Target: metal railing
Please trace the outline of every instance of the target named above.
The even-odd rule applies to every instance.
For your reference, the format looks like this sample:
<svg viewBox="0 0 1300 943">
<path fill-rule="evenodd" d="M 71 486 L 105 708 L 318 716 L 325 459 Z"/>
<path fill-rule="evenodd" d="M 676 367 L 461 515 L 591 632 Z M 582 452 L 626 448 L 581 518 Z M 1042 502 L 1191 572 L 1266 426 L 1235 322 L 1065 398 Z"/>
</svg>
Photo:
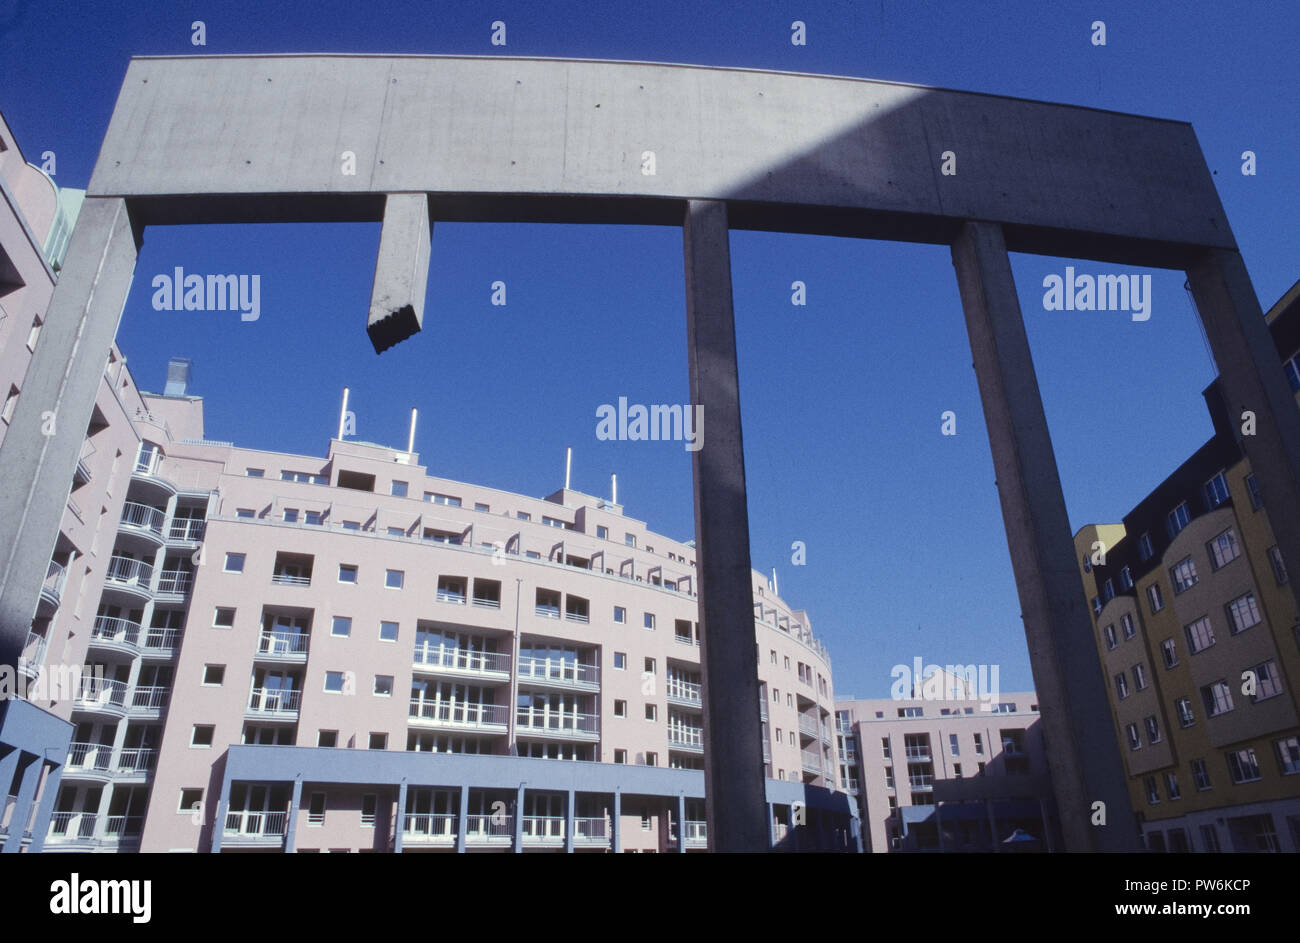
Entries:
<svg viewBox="0 0 1300 943">
<path fill-rule="evenodd" d="M 574 843 L 604 843 L 609 841 L 609 827 L 608 818 L 602 817 L 575 817 L 574 822 Z"/>
<path fill-rule="evenodd" d="M 814 737 L 821 736 L 821 729 L 816 719 L 804 715 L 800 715 L 799 720 L 799 730 Z"/>
<path fill-rule="evenodd" d="M 48 647 L 48 638 L 38 634 L 34 631 L 28 631 L 20 659 L 20 665 L 26 673 L 33 676 L 39 672 L 39 668 L 43 664 Z"/>
<path fill-rule="evenodd" d="M 285 833 L 287 813 L 282 811 L 254 811 L 232 810 L 227 813 L 224 830 L 224 835 L 232 837 L 281 839 Z"/>
<path fill-rule="evenodd" d="M 121 520 L 121 524 L 125 526 L 138 529 L 147 530 L 161 538 L 163 533 L 163 527 L 165 520 L 165 513 L 157 508 L 135 502 L 124 502 Z"/>
<path fill-rule="evenodd" d="M 472 605 L 476 607 L 495 609 L 500 609 L 500 600 L 475 595 L 472 600 Z"/>
<path fill-rule="evenodd" d="M 194 574 L 186 570 L 164 570 L 160 575 L 157 592 L 161 594 L 184 595 L 190 591 Z"/>
<path fill-rule="evenodd" d="M 686 842 L 688 846 L 694 845 L 699 846 L 703 846 L 707 845 L 707 821 L 685 820 L 686 832 Z"/>
<path fill-rule="evenodd" d="M 85 841 L 93 839 L 98 818 L 96 813 L 59 811 L 52 814 L 49 834 L 46 840 Z"/>
<path fill-rule="evenodd" d="M 589 617 L 588 613 L 575 610 L 566 609 L 565 616 L 565 620 L 576 622 L 582 624 L 589 624 Z"/>
<path fill-rule="evenodd" d="M 407 813 L 404 817 L 402 832 L 404 839 L 415 841 L 423 840 L 428 841 L 453 841 L 456 836 L 457 814 L 431 814 L 423 813 L 415 814 Z"/>
<path fill-rule="evenodd" d="M 599 717 L 593 713 L 551 713 L 535 712 L 525 709 L 519 709 L 516 714 L 516 728 L 529 731 L 564 732 L 598 735 L 599 731 Z"/>
<path fill-rule="evenodd" d="M 67 760 L 67 768 L 75 770 L 91 770 L 109 772 L 111 768 L 112 745 L 86 742 L 74 742 L 70 744 Z"/>
<path fill-rule="evenodd" d="M 151 627 L 143 631 L 143 638 L 141 644 L 142 649 L 149 652 L 162 652 L 174 650 L 182 634 L 182 629 L 170 628 Z"/>
<path fill-rule="evenodd" d="M 686 702 L 697 706 L 702 703 L 702 689 L 701 684 L 676 678 L 670 675 L 666 681 L 666 695 L 668 699 Z"/>
<path fill-rule="evenodd" d="M 251 691 L 247 710 L 252 713 L 276 715 L 296 714 L 300 708 L 302 690 L 274 688 L 276 689 L 253 687 Z"/>
<path fill-rule="evenodd" d="M 278 585 L 301 586 L 310 586 L 311 582 L 311 576 L 300 576 L 277 572 L 272 575 L 272 583 Z"/>
<path fill-rule="evenodd" d="M 293 631 L 273 630 L 261 632 L 259 636 L 258 653 L 265 655 L 288 656 L 305 656 L 308 652 L 310 633 Z"/>
<path fill-rule="evenodd" d="M 703 729 L 683 726 L 668 726 L 668 741 L 670 746 L 679 746 L 697 749 L 703 749 Z"/>
<path fill-rule="evenodd" d="M 117 771 L 127 773 L 144 773 L 152 770 L 156 759 L 157 751 L 151 748 L 124 748 L 120 752 L 116 767 Z"/>
<path fill-rule="evenodd" d="M 513 817 L 509 815 L 475 814 L 466 814 L 466 841 L 478 840 L 497 841 L 513 839 Z"/>
<path fill-rule="evenodd" d="M 464 605 L 466 601 L 466 595 L 463 589 L 458 591 L 454 589 L 440 586 L 437 590 L 436 597 L 438 601 L 459 605 Z"/>
<path fill-rule="evenodd" d="M 141 834 L 144 820 L 144 816 L 110 815 L 106 817 L 104 833 L 106 839 L 138 838 Z"/>
<path fill-rule="evenodd" d="M 203 519 L 185 518 L 174 518 L 168 531 L 168 539 L 172 541 L 187 542 L 197 542 L 202 540 L 207 522 Z"/>
<path fill-rule="evenodd" d="M 905 746 L 905 756 L 909 760 L 914 760 L 929 761 L 931 758 L 931 752 L 929 746 Z"/>
<path fill-rule="evenodd" d="M 134 711 L 154 711 L 164 709 L 167 705 L 171 689 L 165 686 L 137 686 L 132 694 L 131 699 L 130 709 Z"/>
<path fill-rule="evenodd" d="M 585 664 L 564 659 L 541 658 L 533 656 L 524 656 L 519 659 L 518 676 L 520 680 L 530 680 L 569 683 L 594 686 L 599 684 L 599 669 L 597 665 Z"/>
<path fill-rule="evenodd" d="M 97 616 L 92 627 L 91 638 L 102 642 L 118 644 L 134 647 L 138 646 L 141 626 L 139 623 L 117 617 Z"/>
<path fill-rule="evenodd" d="M 146 561 L 115 555 L 110 558 L 105 578 L 106 582 L 123 585 L 131 585 L 147 591 L 153 575 L 153 566 Z"/>
<path fill-rule="evenodd" d="M 47 571 L 47 575 L 42 585 L 41 591 L 51 597 L 57 602 L 60 598 L 66 582 L 66 571 L 63 565 L 51 560 Z"/>
<path fill-rule="evenodd" d="M 802 768 L 807 771 L 820 773 L 822 769 L 821 757 L 818 753 L 806 750 L 801 750 L 801 754 Z"/>
<path fill-rule="evenodd" d="M 550 619 L 560 619 L 560 610 L 558 606 L 539 605 L 535 605 L 535 612 L 537 616 Z"/>
<path fill-rule="evenodd" d="M 417 644 L 414 651 L 413 662 L 416 666 L 451 669 L 461 671 L 480 673 L 496 673 L 509 674 L 510 655 L 506 653 L 486 652 L 447 647 L 423 646 Z"/>
<path fill-rule="evenodd" d="M 522 822 L 522 836 L 524 841 L 563 841 L 566 833 L 566 820 L 564 816 L 546 816 L 524 815 Z"/>
<path fill-rule="evenodd" d="M 455 702 L 410 698 L 409 718 L 443 724 L 479 728 L 505 728 L 508 723 L 508 706 L 459 701 Z"/>
<path fill-rule="evenodd" d="M 127 685 L 121 681 L 101 679 L 83 676 L 76 700 L 77 706 L 85 708 L 112 708 L 123 710 L 125 705 Z"/>
</svg>

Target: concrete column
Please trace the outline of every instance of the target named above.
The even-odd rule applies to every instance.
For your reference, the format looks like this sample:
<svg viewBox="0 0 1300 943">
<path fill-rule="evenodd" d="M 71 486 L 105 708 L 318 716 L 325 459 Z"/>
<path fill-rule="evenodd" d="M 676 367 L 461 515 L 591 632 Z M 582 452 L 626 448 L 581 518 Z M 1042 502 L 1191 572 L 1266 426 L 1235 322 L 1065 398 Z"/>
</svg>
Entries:
<svg viewBox="0 0 1300 943">
<path fill-rule="evenodd" d="M 367 331 L 377 354 L 421 330 L 426 293 L 431 244 L 431 229 L 427 193 L 396 193 L 387 195 L 367 325 Z"/>
<path fill-rule="evenodd" d="M 514 820 L 514 852 L 523 853 L 523 821 L 525 805 L 525 784 L 521 783 L 517 790 Z"/>
<path fill-rule="evenodd" d="M 284 848 L 284 853 L 294 853 L 296 849 L 296 832 L 298 816 L 300 811 L 302 790 L 302 778 L 299 774 L 295 779 L 293 784 L 286 825 Z"/>
<path fill-rule="evenodd" d="M 1086 602 L 1076 564 L 1069 521 L 1001 227 L 990 223 L 966 222 L 951 248 L 988 432 L 1013 569 L 1017 585 L 1044 730 L 1053 749 L 1047 754 L 1067 851 L 1135 851 L 1131 833 L 1132 812 Z M 1106 803 L 1108 827 L 1090 825 L 1091 805 L 1098 800 Z"/>
<path fill-rule="evenodd" d="M 611 823 L 612 833 L 612 841 L 611 845 L 613 853 L 617 854 L 622 852 L 621 840 L 621 792 L 616 790 L 613 795 L 613 814 Z"/>
<path fill-rule="evenodd" d="M 16 665 L 36 609 L 39 593 L 58 536 L 61 519 L 107 357 L 131 283 L 139 242 L 132 228 L 124 199 L 91 197 L 84 200 L 62 270 L 47 310 L 38 346 L 26 374 L 8 432 L 0 446 L 0 512 L 0 532 L 6 535 L 0 550 L 0 664 Z"/>
<path fill-rule="evenodd" d="M 394 841 L 394 853 L 402 853 L 403 847 L 403 836 L 405 825 L 405 807 L 407 799 L 407 792 L 408 786 L 407 781 L 404 777 L 399 785 L 395 818 Z"/>
<path fill-rule="evenodd" d="M 999 835 L 997 829 L 996 820 L 993 812 L 991 800 L 986 799 L 985 803 L 988 822 L 991 839 L 992 851 L 996 853 L 1001 851 Z"/>
<path fill-rule="evenodd" d="M 747 510 L 726 203 L 688 200 L 683 220 L 690 394 L 692 407 L 702 407 L 703 419 L 692 458 L 703 687 L 706 803 L 710 851 L 757 852 L 770 850 L 762 759 Z"/>
<path fill-rule="evenodd" d="M 16 747 L 10 747 L 8 752 L 0 753 L 0 804 L 6 798 L 21 756 L 23 751 Z"/>
<path fill-rule="evenodd" d="M 469 791 L 468 785 L 461 784 L 459 798 L 456 843 L 456 853 L 462 853 L 466 852 L 467 811 Z"/>
<path fill-rule="evenodd" d="M 1300 411 L 1279 367 L 1279 357 L 1240 253 L 1229 250 L 1205 251 L 1187 271 L 1190 288 L 1217 365 L 1227 413 L 1259 484 L 1275 539 L 1293 581 L 1300 572 Z M 1242 414 L 1248 410 L 1255 414 L 1255 435 L 1241 435 Z"/>
<path fill-rule="evenodd" d="M 567 791 L 566 802 L 565 853 L 572 853 L 574 848 L 575 806 L 575 791 L 571 789 Z"/>
<path fill-rule="evenodd" d="M 62 761 L 51 766 L 46 776 L 35 818 L 32 824 L 32 839 L 29 849 L 29 853 L 40 853 L 43 849 L 43 845 L 48 832 L 54 804 L 61 785 L 63 766 Z"/>
<path fill-rule="evenodd" d="M 223 776 L 222 785 L 215 819 L 212 826 L 211 853 L 217 854 L 221 852 L 223 834 L 229 805 L 231 781 L 230 773 L 227 765 L 227 769 Z"/>
<path fill-rule="evenodd" d="M 683 794 L 679 794 L 677 798 L 676 810 L 678 830 L 678 842 L 677 853 L 685 853 L 686 847 L 685 798 Z"/>
<path fill-rule="evenodd" d="M 8 835 L 0 853 L 17 853 L 21 850 L 22 841 L 32 810 L 43 764 L 41 757 L 24 753 L 19 762 L 21 777 L 19 788 L 16 794 L 16 803 L 11 816 Z"/>
<path fill-rule="evenodd" d="M 773 803 L 767 801 L 766 806 L 769 846 L 769 850 L 775 850 L 777 843 L 775 837 L 775 811 Z M 711 824 L 707 827 L 712 828 Z"/>
</svg>

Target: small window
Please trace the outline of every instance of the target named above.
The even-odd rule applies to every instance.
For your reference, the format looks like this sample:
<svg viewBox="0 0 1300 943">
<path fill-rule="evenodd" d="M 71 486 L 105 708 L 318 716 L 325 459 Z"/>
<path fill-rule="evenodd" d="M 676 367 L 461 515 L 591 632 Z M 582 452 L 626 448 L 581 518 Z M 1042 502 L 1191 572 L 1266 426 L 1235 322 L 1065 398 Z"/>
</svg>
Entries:
<svg viewBox="0 0 1300 943">
<path fill-rule="evenodd" d="M 1164 608 L 1163 594 L 1158 584 L 1153 583 L 1147 589 L 1150 610 L 1153 615 Z"/>
<path fill-rule="evenodd" d="M 203 792 L 203 788 L 182 788 L 180 791 L 180 798 L 177 812 L 180 813 L 192 814 L 196 811 L 201 811 Z"/>
<path fill-rule="evenodd" d="M 516 519 L 523 521 L 531 521 L 531 514 L 526 512 L 520 511 L 516 511 Z"/>
<path fill-rule="evenodd" d="M 339 564 L 338 583 L 356 584 L 357 580 L 358 567 L 354 565 Z"/>
<path fill-rule="evenodd" d="M 626 749 L 615 749 L 614 754 L 614 763 L 619 764 L 626 764 L 627 760 L 627 753 Z"/>
<path fill-rule="evenodd" d="M 613 667 L 617 670 L 625 670 L 627 657 L 626 653 L 618 652 L 614 652 Z"/>
<path fill-rule="evenodd" d="M 322 520 L 321 512 L 309 510 L 305 512 L 305 523 L 309 525 L 318 526 L 321 524 Z"/>
<path fill-rule="evenodd" d="M 1190 521 L 1190 511 L 1186 502 L 1182 502 L 1166 516 L 1166 524 L 1168 536 L 1172 541 Z"/>
<path fill-rule="evenodd" d="M 1166 668 L 1172 668 L 1178 664 L 1177 650 L 1174 638 L 1167 638 L 1161 642 L 1161 651 L 1163 660 Z"/>
<path fill-rule="evenodd" d="M 653 613 L 645 612 L 643 620 L 643 627 L 646 629 L 651 630 L 655 629 L 655 616 Z"/>
<path fill-rule="evenodd" d="M 285 508 L 283 512 L 283 520 L 286 522 L 298 522 L 298 510 L 293 508 Z"/>
<path fill-rule="evenodd" d="M 359 531 L 361 526 L 359 521 L 344 520 L 342 523 L 342 527 L 346 530 Z"/>
<path fill-rule="evenodd" d="M 656 672 L 656 659 L 647 657 L 644 661 L 644 674 L 654 675 Z"/>
<path fill-rule="evenodd" d="M 652 703 L 645 705 L 645 720 L 650 721 L 657 721 L 657 705 Z"/>
<path fill-rule="evenodd" d="M 1207 509 L 1211 510 L 1226 502 L 1229 498 L 1229 493 L 1224 474 L 1222 470 L 1204 484 L 1204 491 Z"/>
<path fill-rule="evenodd" d="M 1139 554 L 1140 560 L 1144 562 L 1150 559 L 1154 555 L 1154 551 L 1150 534 L 1149 532 L 1144 532 L 1139 539 Z"/>
<path fill-rule="evenodd" d="M 488 504 L 484 503 L 474 503 L 474 510 L 477 512 L 481 512 L 486 513 L 490 512 L 490 508 Z"/>
<path fill-rule="evenodd" d="M 1255 474 L 1252 473 L 1245 476 L 1244 482 L 1250 499 L 1251 505 L 1253 510 L 1259 510 L 1263 505 L 1262 495 Z"/>
<path fill-rule="evenodd" d="M 318 747 L 327 748 L 333 748 L 337 746 L 337 742 L 338 730 L 325 730 L 323 729 L 318 731 Z"/>
<path fill-rule="evenodd" d="M 658 765 L 657 760 L 657 752 L 649 751 L 646 754 L 646 766 L 654 767 Z"/>
<path fill-rule="evenodd" d="M 394 676 L 376 675 L 374 680 L 373 695 L 383 697 L 391 697 L 393 692 L 394 680 Z"/>
<path fill-rule="evenodd" d="M 404 571 L 387 569 L 385 577 L 385 584 L 386 588 L 392 588 L 401 589 L 404 584 Z"/>
<path fill-rule="evenodd" d="M 224 678 L 225 665 L 211 664 L 206 664 L 204 667 L 203 679 L 202 684 L 206 686 L 222 686 Z"/>
<path fill-rule="evenodd" d="M 351 617 L 333 616 L 331 635 L 337 637 L 350 637 L 352 622 Z"/>
<path fill-rule="evenodd" d="M 342 693 L 344 690 L 345 676 L 345 672 L 339 671 L 327 671 L 325 675 L 324 687 L 324 691 L 328 693 Z"/>
<path fill-rule="evenodd" d="M 1170 570 L 1175 596 L 1197 584 L 1198 578 L 1195 565 L 1190 555 L 1181 561 Z"/>
<path fill-rule="evenodd" d="M 608 539 L 609 532 L 607 527 L 600 525 L 598 525 L 596 529 L 596 537 L 603 540 Z"/>
<path fill-rule="evenodd" d="M 408 482 L 393 480 L 391 484 L 391 495 L 399 497 L 407 497 L 408 493 Z"/>
<path fill-rule="evenodd" d="M 326 794 L 323 792 L 313 792 L 310 796 L 308 807 L 308 824 L 312 826 L 318 826 L 323 825 L 325 816 L 326 806 Z"/>
<path fill-rule="evenodd" d="M 776 650 L 770 650 L 770 663 L 775 665 L 778 661 L 778 654 Z"/>
<path fill-rule="evenodd" d="M 614 622 L 617 624 L 624 624 L 626 621 L 626 608 L 619 606 L 614 606 Z"/>
<path fill-rule="evenodd" d="M 232 573 L 243 573 L 246 556 L 244 553 L 227 552 L 225 556 L 224 571 Z"/>
<path fill-rule="evenodd" d="M 246 468 L 246 477 L 259 478 L 264 477 L 264 469 L 254 468 Z"/>
<path fill-rule="evenodd" d="M 377 814 L 378 798 L 377 794 L 363 794 L 361 806 L 361 823 L 362 827 L 375 827 Z"/>
<path fill-rule="evenodd" d="M 371 732 L 369 735 L 369 743 L 368 748 L 371 750 L 386 750 L 388 735 L 386 732 Z"/>
<path fill-rule="evenodd" d="M 389 536 L 403 537 L 407 534 L 403 528 L 390 526 L 386 531 Z"/>
<path fill-rule="evenodd" d="M 625 533 L 625 545 L 634 548 L 637 546 L 637 539 L 635 534 L 629 533 Z"/>
<path fill-rule="evenodd" d="M 626 700 L 618 700 L 616 699 L 614 703 L 614 716 L 624 718 L 627 716 L 627 704 Z"/>
<path fill-rule="evenodd" d="M 1120 591 L 1127 591 L 1133 589 L 1133 582 L 1130 567 L 1124 566 L 1121 570 L 1119 576 Z"/>
<path fill-rule="evenodd" d="M 253 509 L 245 508 L 237 508 L 236 513 L 237 517 L 247 519 L 256 517 Z"/>
<path fill-rule="evenodd" d="M 209 747 L 213 744 L 215 725 L 194 725 L 192 729 L 191 746 L 196 747 Z"/>
<path fill-rule="evenodd" d="M 236 609 L 232 608 L 218 607 L 214 611 L 213 627 L 222 628 L 232 628 L 234 623 Z"/>
<path fill-rule="evenodd" d="M 394 621 L 381 621 L 380 627 L 379 640 L 387 642 L 397 642 L 399 634 L 399 623 Z"/>
</svg>

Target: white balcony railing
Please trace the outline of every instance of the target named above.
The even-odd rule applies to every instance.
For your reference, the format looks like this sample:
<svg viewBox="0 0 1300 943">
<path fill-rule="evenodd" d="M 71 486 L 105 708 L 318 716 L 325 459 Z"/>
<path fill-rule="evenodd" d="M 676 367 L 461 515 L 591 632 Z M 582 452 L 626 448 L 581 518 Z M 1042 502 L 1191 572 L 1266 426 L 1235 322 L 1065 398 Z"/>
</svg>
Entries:
<svg viewBox="0 0 1300 943">
<path fill-rule="evenodd" d="M 908 760 L 929 761 L 931 757 L 930 747 L 926 746 L 905 746 L 905 755 Z"/>
<path fill-rule="evenodd" d="M 77 707 L 84 709 L 108 709 L 120 711 L 125 709 L 127 685 L 120 681 L 83 676 L 76 700 Z"/>
<path fill-rule="evenodd" d="M 147 652 L 166 652 L 174 650 L 178 643 L 182 634 L 182 629 L 171 628 L 151 627 L 143 631 L 141 648 Z"/>
<path fill-rule="evenodd" d="M 459 605 L 464 605 L 466 601 L 466 595 L 463 588 L 449 587 L 440 586 L 437 590 L 436 597 L 438 601 Z"/>
<path fill-rule="evenodd" d="M 105 578 L 108 583 L 131 586 L 147 591 L 153 575 L 153 566 L 146 561 L 115 555 L 110 558 Z"/>
<path fill-rule="evenodd" d="M 38 634 L 34 631 L 28 631 L 20 659 L 20 666 L 28 676 L 34 677 L 39 673 L 40 667 L 44 662 L 48 646 L 48 638 Z"/>
<path fill-rule="evenodd" d="M 603 817 L 575 817 L 574 822 L 574 842 L 603 844 L 608 842 L 610 834 L 608 818 Z"/>
<path fill-rule="evenodd" d="M 686 830 L 686 843 L 688 847 L 693 846 L 699 847 L 707 846 L 707 821 L 698 821 L 688 820 L 685 822 Z"/>
<path fill-rule="evenodd" d="M 437 668 L 483 674 L 494 673 L 508 675 L 511 656 L 507 653 L 485 652 L 439 646 L 425 646 L 417 644 L 414 653 L 414 665 L 428 668 Z"/>
<path fill-rule="evenodd" d="M 117 617 L 97 616 L 92 627 L 91 638 L 101 642 L 132 647 L 138 646 L 141 627 L 139 623 Z"/>
<path fill-rule="evenodd" d="M 803 733 L 807 734 L 813 737 L 818 737 L 821 733 L 820 726 L 815 718 L 804 715 L 800 715 L 799 720 L 799 730 Z"/>
<path fill-rule="evenodd" d="M 404 816 L 403 829 L 402 833 L 405 840 L 412 841 L 453 842 L 456 837 L 456 828 L 457 816 L 453 814 L 408 814 Z"/>
<path fill-rule="evenodd" d="M 42 585 L 41 592 L 50 597 L 57 603 L 60 599 L 66 582 L 66 571 L 63 565 L 51 560 L 47 570 L 47 575 Z"/>
<path fill-rule="evenodd" d="M 202 519 L 186 518 L 174 518 L 168 532 L 168 539 L 177 542 L 196 542 L 201 541 L 205 532 L 206 521 Z"/>
<path fill-rule="evenodd" d="M 452 726 L 476 728 L 496 728 L 504 730 L 508 723 L 508 705 L 428 700 L 410 698 L 409 719 Z"/>
<path fill-rule="evenodd" d="M 467 814 L 466 819 L 466 842 L 483 842 L 502 843 L 513 840 L 513 817 L 509 815 L 477 814 Z"/>
<path fill-rule="evenodd" d="M 524 656 L 519 659 L 518 676 L 521 681 L 528 680 L 595 686 L 599 685 L 599 666 L 563 659 L 555 659 L 530 656 Z"/>
<path fill-rule="evenodd" d="M 95 813 L 59 811 L 52 814 L 47 841 L 56 842 L 91 841 L 94 837 L 98 817 Z"/>
<path fill-rule="evenodd" d="M 139 838 L 142 832 L 144 816 L 108 815 L 105 820 L 104 835 L 106 839 L 117 840 Z"/>
<path fill-rule="evenodd" d="M 146 530 L 161 538 L 163 533 L 163 527 L 165 520 L 165 513 L 157 508 L 135 502 L 124 502 L 121 520 L 121 524 L 126 527 L 138 530 Z"/>
<path fill-rule="evenodd" d="M 282 811 L 254 811 L 232 810 L 227 813 L 224 831 L 225 836 L 233 838 L 278 840 L 285 834 L 287 813 Z"/>
<path fill-rule="evenodd" d="M 185 570 L 163 570 L 160 575 L 157 592 L 161 594 L 184 595 L 189 592 L 192 582 L 193 576 L 192 572 Z"/>
<path fill-rule="evenodd" d="M 566 610 L 565 617 L 566 620 L 582 624 L 589 624 L 589 619 L 588 613 L 575 610 Z"/>
<path fill-rule="evenodd" d="M 74 742 L 70 744 L 67 762 L 68 770 L 81 771 L 98 771 L 108 773 L 111 768 L 111 760 L 112 748 L 111 744 L 102 744 L 86 742 Z"/>
<path fill-rule="evenodd" d="M 822 769 L 821 757 L 818 753 L 807 750 L 802 750 L 801 754 L 802 768 L 806 771 L 820 773 Z"/>
<path fill-rule="evenodd" d="M 277 585 L 294 586 L 310 586 L 311 582 L 311 575 L 303 576 L 279 572 L 275 572 L 272 577 L 272 583 Z"/>
<path fill-rule="evenodd" d="M 300 708 L 302 690 L 278 688 L 261 688 L 253 687 L 250 692 L 248 712 L 257 714 L 282 716 L 287 715 L 296 715 Z"/>
<path fill-rule="evenodd" d="M 668 731 L 668 739 L 669 745 L 693 749 L 703 749 L 703 729 L 684 726 L 669 726 Z"/>
<path fill-rule="evenodd" d="M 599 717 L 593 713 L 550 713 L 520 709 L 516 715 L 516 726 L 518 730 L 523 731 L 547 733 L 576 734 L 595 736 L 599 734 Z"/>
<path fill-rule="evenodd" d="M 167 705 L 170 693 L 170 688 L 163 686 L 137 686 L 131 695 L 130 710 L 135 711 L 151 712 L 164 709 Z"/>
<path fill-rule="evenodd" d="M 124 748 L 120 752 L 116 768 L 119 773 L 145 773 L 153 769 L 156 757 L 156 750 L 149 748 Z"/>
<path fill-rule="evenodd" d="M 491 598 L 483 597 L 475 595 L 472 600 L 472 605 L 476 607 L 494 609 L 500 609 L 500 600 Z"/>
<path fill-rule="evenodd" d="M 273 630 L 262 632 L 259 636 L 258 653 L 263 655 L 278 656 L 306 656 L 308 652 L 310 633 Z"/>
<path fill-rule="evenodd" d="M 669 676 L 666 682 L 666 695 L 668 699 L 688 703 L 699 707 L 702 701 L 702 688 L 700 684 Z"/>
<path fill-rule="evenodd" d="M 560 610 L 558 606 L 544 605 L 539 604 L 535 606 L 535 612 L 537 616 L 550 619 L 560 619 Z"/>
<path fill-rule="evenodd" d="M 563 841 L 565 837 L 565 830 L 566 820 L 564 816 L 533 816 L 525 815 L 522 822 L 522 834 L 524 842 L 532 842 Z"/>
</svg>

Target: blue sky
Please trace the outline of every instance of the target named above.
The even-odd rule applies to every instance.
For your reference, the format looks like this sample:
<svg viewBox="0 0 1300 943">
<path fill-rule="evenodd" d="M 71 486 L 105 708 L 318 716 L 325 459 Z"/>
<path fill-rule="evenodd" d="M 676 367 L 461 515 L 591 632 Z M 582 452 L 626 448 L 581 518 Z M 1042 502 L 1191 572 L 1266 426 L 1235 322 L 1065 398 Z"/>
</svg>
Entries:
<svg viewBox="0 0 1300 943">
<path fill-rule="evenodd" d="M 416 447 L 433 473 L 541 496 L 562 485 L 565 446 L 574 446 L 574 487 L 605 495 L 613 472 L 627 513 L 680 540 L 693 534 L 689 457 L 679 443 L 597 442 L 594 411 L 601 403 L 687 403 L 681 231 L 671 228 L 442 224 L 436 226 L 424 332 L 376 358 L 363 329 L 379 233 L 377 225 L 155 228 L 148 231 L 118 339 L 142 387 L 161 390 L 168 356 L 194 358 L 194 392 L 205 397 L 209 437 L 247 446 L 322 455 L 335 428 L 342 386 L 351 386 L 359 439 L 404 445 L 410 406 L 421 409 Z M 1298 278 L 1297 204 L 1300 139 L 1293 102 L 1300 75 L 1294 51 L 1300 16 L 1295 4 L 958 2 L 746 3 L 258 3 L 96 4 L 0 0 L 0 106 L 30 161 L 53 150 L 61 186 L 85 187 L 130 55 L 285 52 L 348 52 L 555 56 L 679 62 L 858 76 L 1041 99 L 1191 121 L 1265 309 Z M 1003 691 L 1032 685 L 984 424 L 948 249 L 940 247 L 734 231 L 731 238 L 754 566 L 779 571 L 782 596 L 806 609 L 833 653 L 837 693 L 885 697 L 896 662 L 1000 664 Z M 1125 313 L 1044 311 L 1042 279 L 1071 265 L 1096 274 L 1097 264 L 1018 254 L 1012 260 L 1073 527 L 1120 517 L 1212 434 L 1200 393 L 1214 373 L 1179 272 L 1125 268 L 1154 275 L 1151 321 L 1133 324 Z M 262 318 L 242 323 L 236 313 L 153 312 L 149 280 L 179 265 L 194 273 L 260 273 Z M 491 21 L 506 21 L 508 46 L 489 45 Z M 958 436 L 940 437 L 940 413 L 957 413 Z M 190 45 L 190 22 L 205 21 L 207 47 Z M 790 305 L 792 281 L 808 284 L 807 307 Z M 490 284 L 507 282 L 508 305 L 490 305 Z M 790 23 L 807 23 L 807 46 L 790 44 Z M 1256 151 L 1258 175 L 1241 175 L 1240 154 Z M 807 566 L 791 566 L 792 541 L 807 543 Z M 1107 46 L 1090 44 L 1090 23 L 1106 22 Z"/>
</svg>

